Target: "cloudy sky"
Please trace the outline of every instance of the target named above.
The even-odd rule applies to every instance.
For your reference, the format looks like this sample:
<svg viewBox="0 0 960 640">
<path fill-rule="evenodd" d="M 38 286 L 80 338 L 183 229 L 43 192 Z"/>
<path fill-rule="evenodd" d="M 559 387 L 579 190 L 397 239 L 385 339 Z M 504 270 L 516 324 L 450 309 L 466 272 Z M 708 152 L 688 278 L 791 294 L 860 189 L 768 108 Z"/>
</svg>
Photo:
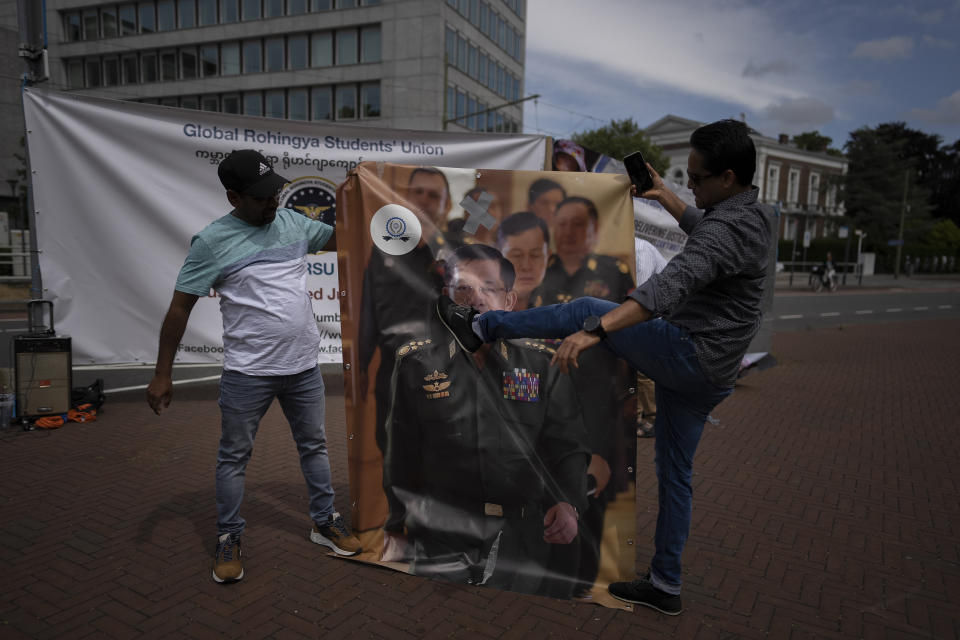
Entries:
<svg viewBox="0 0 960 640">
<path fill-rule="evenodd" d="M 906 121 L 910 127 L 937 134 L 950 143 L 960 138 L 960 0 L 871 1 L 813 0 L 528 0 L 527 21 L 526 93 L 542 96 L 525 104 L 525 130 L 562 137 L 630 116 L 643 127 L 669 113 L 704 122 L 744 114 L 749 125 L 769 136 L 815 130 L 832 137 L 839 148 L 855 128 L 893 121 Z"/>
</svg>

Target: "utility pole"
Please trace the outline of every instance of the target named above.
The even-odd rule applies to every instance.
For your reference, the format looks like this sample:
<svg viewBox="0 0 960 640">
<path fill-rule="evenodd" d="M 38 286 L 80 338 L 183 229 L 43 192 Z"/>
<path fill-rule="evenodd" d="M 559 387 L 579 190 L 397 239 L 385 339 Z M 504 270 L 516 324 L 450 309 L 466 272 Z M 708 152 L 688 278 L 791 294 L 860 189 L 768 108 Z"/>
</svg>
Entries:
<svg viewBox="0 0 960 640">
<path fill-rule="evenodd" d="M 49 66 L 47 54 L 46 29 L 46 0 L 17 0 L 19 39 L 18 55 L 25 60 L 26 69 L 22 76 L 22 88 L 32 86 L 49 78 Z M 38 258 L 38 249 L 31 168 L 29 154 L 29 145 L 25 145 L 26 167 L 26 194 L 24 205 L 24 220 L 29 222 L 30 251 L 31 295 L 33 299 L 43 298 L 43 290 Z M 24 121 L 25 141 L 29 135 Z"/>
<path fill-rule="evenodd" d="M 909 181 L 909 169 L 906 169 L 904 175 L 903 199 L 902 203 L 898 237 L 896 251 L 896 256 L 894 270 L 894 276 L 896 280 L 899 276 L 902 251 L 904 239 L 904 235 L 905 217 L 907 209 L 907 197 Z"/>
</svg>

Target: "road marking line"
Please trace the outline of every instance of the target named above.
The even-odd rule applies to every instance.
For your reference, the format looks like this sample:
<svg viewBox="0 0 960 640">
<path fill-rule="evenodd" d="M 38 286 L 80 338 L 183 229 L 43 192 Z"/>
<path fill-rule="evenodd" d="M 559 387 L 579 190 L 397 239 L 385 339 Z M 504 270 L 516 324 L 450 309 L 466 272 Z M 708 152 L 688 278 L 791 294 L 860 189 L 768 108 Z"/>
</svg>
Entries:
<svg viewBox="0 0 960 640">
<path fill-rule="evenodd" d="M 819 315 L 822 317 L 832 317 L 842 315 L 838 312 L 826 312 Z"/>
<path fill-rule="evenodd" d="M 920 306 L 912 308 L 916 311 L 924 311 L 929 309 L 929 307 L 925 306 Z"/>
<path fill-rule="evenodd" d="M 902 308 L 889 308 L 885 311 L 891 313 L 898 312 L 902 311 Z"/>
<path fill-rule="evenodd" d="M 854 312 L 857 315 L 861 315 L 872 314 L 875 312 L 872 310 L 859 310 Z"/>
<path fill-rule="evenodd" d="M 782 320 L 796 319 L 803 318 L 803 315 L 782 315 L 778 318 Z"/>
<path fill-rule="evenodd" d="M 952 307 L 952 305 L 940 305 L 939 304 L 938 309 L 951 309 Z"/>
</svg>

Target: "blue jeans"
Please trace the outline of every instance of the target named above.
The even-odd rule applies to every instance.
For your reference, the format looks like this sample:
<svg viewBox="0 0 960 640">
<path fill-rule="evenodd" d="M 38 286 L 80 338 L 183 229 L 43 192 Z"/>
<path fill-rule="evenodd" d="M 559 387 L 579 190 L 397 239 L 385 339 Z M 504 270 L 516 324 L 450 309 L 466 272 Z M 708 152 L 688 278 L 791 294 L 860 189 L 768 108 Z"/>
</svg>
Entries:
<svg viewBox="0 0 960 640">
<path fill-rule="evenodd" d="M 222 371 L 219 402 L 222 420 L 222 430 L 216 468 L 217 535 L 242 532 L 246 522 L 239 514 L 244 492 L 246 466 L 252 454 L 254 441 L 261 419 L 276 397 L 290 426 L 299 453 L 301 469 L 306 482 L 310 503 L 310 516 L 314 521 L 325 522 L 333 511 L 333 490 L 324 428 L 325 406 L 325 389 L 319 366 L 300 373 L 281 376 L 252 376 L 233 371 Z"/>
<path fill-rule="evenodd" d="M 657 414 L 655 421 L 655 464 L 658 481 L 658 513 L 655 537 L 655 553 L 650 566 L 651 583 L 669 593 L 679 593 L 681 586 L 681 555 L 689 533 L 692 504 L 692 462 L 707 417 L 712 409 L 732 392 L 732 388 L 719 387 L 709 381 L 702 371 L 692 339 L 681 329 L 661 319 L 654 319 L 609 334 L 603 345 L 656 383 Z M 486 338 L 562 338 L 580 330 L 585 319 L 590 315 L 602 316 L 619 305 L 613 302 L 592 298 L 581 298 L 568 303 L 515 312 L 489 311 L 478 317 L 480 327 Z"/>
</svg>

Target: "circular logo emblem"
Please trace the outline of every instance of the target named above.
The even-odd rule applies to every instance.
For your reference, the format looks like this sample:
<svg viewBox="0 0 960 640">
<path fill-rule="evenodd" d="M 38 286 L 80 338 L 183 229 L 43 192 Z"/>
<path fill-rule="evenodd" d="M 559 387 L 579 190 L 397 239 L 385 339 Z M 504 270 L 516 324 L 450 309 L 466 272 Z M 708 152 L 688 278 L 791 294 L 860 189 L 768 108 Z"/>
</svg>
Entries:
<svg viewBox="0 0 960 640">
<path fill-rule="evenodd" d="M 371 236 L 377 248 L 390 255 L 403 255 L 413 250 L 417 245 L 421 237 L 421 228 L 420 223 L 416 216 L 407 208 L 397 204 L 388 204 L 379 209 L 371 219 L 370 228 Z"/>
<path fill-rule="evenodd" d="M 336 218 L 336 185 L 333 181 L 320 177 L 303 177 L 291 181 L 282 191 L 279 198 L 280 207 L 292 209 L 312 219 L 334 226 Z"/>
</svg>

